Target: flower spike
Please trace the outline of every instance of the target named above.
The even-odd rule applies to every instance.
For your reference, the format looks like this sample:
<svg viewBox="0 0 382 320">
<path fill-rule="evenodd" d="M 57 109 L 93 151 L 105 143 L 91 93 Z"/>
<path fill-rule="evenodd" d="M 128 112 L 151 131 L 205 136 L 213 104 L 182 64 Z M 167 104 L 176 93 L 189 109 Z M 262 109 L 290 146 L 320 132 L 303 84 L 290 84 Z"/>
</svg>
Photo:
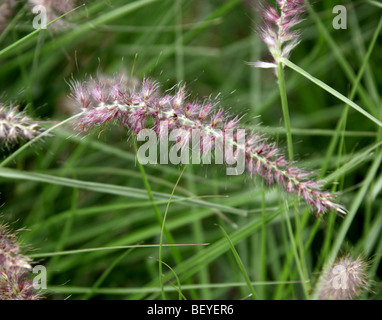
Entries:
<svg viewBox="0 0 382 320">
<path fill-rule="evenodd" d="M 3 147 L 8 147 L 12 145 L 16 144 L 24 140 L 30 140 L 42 132 L 42 130 L 37 122 L 33 120 L 23 112 L 19 112 L 18 107 L 8 106 L 0 103 L 0 141 Z"/>
<path fill-rule="evenodd" d="M 292 50 L 298 45 L 299 41 L 300 32 L 292 30 L 294 27 L 302 21 L 301 16 L 305 13 L 304 0 L 278 0 L 277 2 L 278 8 L 267 5 L 263 5 L 259 11 L 262 17 L 262 24 L 257 29 L 257 33 L 267 46 L 273 58 L 273 62 L 256 61 L 258 62 L 248 63 L 256 68 L 276 68 L 279 63 L 281 58 L 288 58 Z"/>
<path fill-rule="evenodd" d="M 33 281 L 29 279 L 29 273 L 32 268 L 30 264 L 30 259 L 19 253 L 20 249 L 15 235 L 9 231 L 7 226 L 0 224 L 0 300 L 37 300 L 42 298 L 33 286 Z"/>
<path fill-rule="evenodd" d="M 219 139 L 224 140 L 232 130 L 237 128 L 239 124 L 238 117 L 232 118 L 223 111 L 219 109 L 217 101 L 207 101 L 203 103 L 193 101 L 189 101 L 184 86 L 178 86 L 174 94 L 162 94 L 159 90 L 159 84 L 146 79 L 142 82 L 132 81 L 128 82 L 122 75 L 108 78 L 102 76 L 97 79 L 90 78 L 82 82 L 73 82 L 72 87 L 72 96 L 79 110 L 85 112 L 78 120 L 77 127 L 85 131 L 99 127 L 107 123 L 120 124 L 136 134 L 149 123 L 154 124 L 153 129 L 160 138 L 165 136 L 162 124 L 167 124 L 167 130 L 181 129 L 185 132 L 184 139 L 190 139 L 193 129 L 199 129 L 205 138 L 210 135 L 211 139 L 203 139 L 200 147 L 202 152 L 208 152 L 214 147 Z M 230 138 L 229 147 L 236 153 L 243 152 L 245 165 L 251 176 L 260 176 L 270 185 L 278 185 L 290 193 L 296 194 L 303 199 L 320 215 L 325 212 L 332 210 L 345 214 L 346 210 L 333 200 L 333 195 L 323 189 L 323 183 L 314 180 L 311 173 L 303 170 L 288 162 L 278 147 L 265 136 L 253 131 L 247 136 L 243 145 L 238 144 L 241 135 L 237 134 Z M 177 141 L 180 145 L 185 144 L 186 141 Z M 128 86 L 130 82 L 134 82 L 134 86 Z"/>
<path fill-rule="evenodd" d="M 346 254 L 336 260 L 332 267 L 323 274 L 318 284 L 318 300 L 352 300 L 357 298 L 368 287 L 367 280 L 367 272 L 366 272 L 368 264 L 360 256 L 356 259 L 352 258 L 350 254 Z"/>
</svg>

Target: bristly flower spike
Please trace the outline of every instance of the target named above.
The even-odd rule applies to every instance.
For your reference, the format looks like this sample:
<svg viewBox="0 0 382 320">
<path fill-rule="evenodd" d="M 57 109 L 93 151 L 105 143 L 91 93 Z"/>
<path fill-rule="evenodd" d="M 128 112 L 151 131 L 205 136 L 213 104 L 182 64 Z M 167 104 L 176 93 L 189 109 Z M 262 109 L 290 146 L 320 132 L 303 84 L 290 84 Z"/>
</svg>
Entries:
<svg viewBox="0 0 382 320">
<path fill-rule="evenodd" d="M 15 235 L 9 231 L 7 226 L 0 224 L 0 300 L 37 300 L 41 298 L 38 292 L 33 288 L 33 281 L 29 279 L 29 273 L 32 268 L 30 264 L 30 259 L 21 254 L 18 242 Z"/>
<path fill-rule="evenodd" d="M 189 139 L 194 129 L 201 131 L 203 138 L 200 145 L 201 152 L 210 151 L 216 143 L 216 139 L 228 140 L 233 152 L 243 151 L 245 163 L 248 172 L 253 176 L 260 176 L 270 185 L 277 184 L 289 193 L 296 194 L 307 202 L 319 215 L 330 210 L 345 214 L 347 210 L 333 201 L 333 195 L 323 189 L 323 183 L 316 181 L 312 178 L 312 173 L 304 171 L 288 161 L 279 148 L 265 136 L 254 131 L 246 137 L 244 146 L 238 144 L 239 135 L 229 136 L 228 134 L 238 127 L 240 122 L 237 116 L 233 118 L 219 108 L 218 102 L 208 100 L 204 102 L 190 101 L 184 86 L 177 86 L 173 94 L 168 93 L 162 94 L 159 90 L 159 83 L 145 79 L 140 83 L 136 80 L 128 81 L 122 76 L 107 78 L 102 76 L 97 79 L 90 78 L 82 82 L 75 81 L 72 85 L 72 96 L 79 111 L 84 113 L 78 118 L 77 127 L 85 131 L 99 127 L 108 123 L 119 124 L 126 127 L 135 134 L 141 129 L 145 129 L 147 123 L 154 123 L 153 129 L 160 138 L 166 137 L 162 124 L 167 124 L 167 130 L 182 129 L 187 133 L 184 139 Z M 181 145 L 188 141 L 176 141 Z M 127 85 L 133 81 L 134 85 Z M 208 136 L 212 138 L 207 140 Z"/>
<path fill-rule="evenodd" d="M 262 68 L 276 68 L 279 63 L 281 58 L 288 58 L 292 50 L 298 45 L 299 41 L 300 32 L 292 29 L 303 20 L 301 18 L 305 11 L 304 0 L 277 0 L 278 8 L 267 5 L 263 5 L 259 11 L 262 18 L 262 24 L 256 29 L 259 36 L 266 44 L 273 58 L 272 62 L 257 61 L 249 64 L 255 67 Z"/>
<path fill-rule="evenodd" d="M 332 267 L 324 273 L 319 281 L 317 289 L 318 291 L 318 300 L 352 300 L 358 298 L 361 293 L 368 288 L 367 279 L 367 268 L 368 264 L 360 257 L 356 259 L 352 258 L 350 254 L 346 254 L 335 261 Z"/>
</svg>

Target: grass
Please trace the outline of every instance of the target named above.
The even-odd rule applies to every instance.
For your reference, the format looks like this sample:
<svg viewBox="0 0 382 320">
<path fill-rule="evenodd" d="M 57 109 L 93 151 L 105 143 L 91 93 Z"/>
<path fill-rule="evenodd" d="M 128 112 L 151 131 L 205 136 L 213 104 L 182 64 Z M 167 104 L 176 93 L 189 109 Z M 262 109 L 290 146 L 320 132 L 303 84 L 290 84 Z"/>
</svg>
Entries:
<svg viewBox="0 0 382 320">
<path fill-rule="evenodd" d="M 382 79 L 381 50 L 382 9 L 377 1 L 342 1 L 348 9 L 348 27 L 345 31 L 332 29 L 332 1 L 323 0 L 314 4 L 301 24 L 302 40 L 285 63 L 280 88 L 272 71 L 251 68 L 245 62 L 270 58 L 265 46 L 252 30 L 259 16 L 246 1 L 155 0 L 113 1 L 91 1 L 62 18 L 72 25 L 65 30 L 33 30 L 32 25 L 33 15 L 23 5 L 0 40 L 0 77 L 2 101 L 18 102 L 49 131 L 31 142 L 3 150 L 0 162 L 1 216 L 15 228 L 24 228 L 20 235 L 28 254 L 47 268 L 48 287 L 44 294 L 49 299 L 312 299 L 317 296 L 315 286 L 320 272 L 343 253 L 349 252 L 356 257 L 362 253 L 369 262 L 368 277 L 373 286 L 361 299 L 381 300 L 382 255 L 381 224 L 382 218 L 381 123 L 382 119 L 380 90 Z M 142 165 L 136 161 L 136 143 L 127 131 L 111 127 L 99 134 L 76 134 L 72 128 L 72 104 L 68 98 L 70 80 L 103 73 L 112 74 L 122 70 L 139 78 L 148 77 L 158 80 L 166 90 L 180 82 L 186 83 L 195 98 L 219 97 L 222 106 L 232 114 L 243 116 L 243 126 L 270 135 L 299 166 L 315 171 L 349 211 L 344 217 L 331 212 L 317 218 L 303 202 L 286 195 L 278 188 L 267 188 L 261 180 L 248 175 L 226 176 L 223 165 Z"/>
</svg>

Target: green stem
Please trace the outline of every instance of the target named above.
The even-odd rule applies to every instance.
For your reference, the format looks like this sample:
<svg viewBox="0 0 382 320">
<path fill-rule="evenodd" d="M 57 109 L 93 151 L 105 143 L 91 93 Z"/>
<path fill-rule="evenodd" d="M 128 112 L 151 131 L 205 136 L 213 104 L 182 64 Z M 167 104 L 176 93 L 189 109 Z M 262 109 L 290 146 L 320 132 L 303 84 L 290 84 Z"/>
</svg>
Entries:
<svg viewBox="0 0 382 320">
<path fill-rule="evenodd" d="M 138 151 L 135 137 L 131 140 L 133 140 L 133 145 L 135 152 L 137 156 L 136 161 L 139 168 L 141 174 L 142 180 L 146 189 L 148 197 L 152 205 L 153 210 L 156 216 L 158 222 L 160 226 L 162 226 L 163 220 L 160 212 L 159 209 L 156 204 L 155 201 L 150 184 L 148 180 L 147 176 L 142 164 L 140 163 L 138 155 Z M 171 247 L 170 249 L 174 258 L 177 263 L 180 263 L 182 259 L 179 250 L 175 247 Z M 170 244 L 174 244 L 175 243 L 174 239 L 172 235 L 167 229 L 168 228 L 164 227 L 164 233 L 167 240 Z"/>
<path fill-rule="evenodd" d="M 234 245 L 231 240 L 227 233 L 223 227 L 219 225 L 217 225 L 221 230 L 225 236 L 227 240 L 233 254 L 240 270 L 249 290 L 251 294 L 251 298 L 254 300 L 258 300 L 258 296 L 254 289 L 247 273 L 239 255 L 234 246 Z"/>
<path fill-rule="evenodd" d="M 303 76 L 323 89 L 354 109 L 372 121 L 380 127 L 382 127 L 382 122 L 370 114 L 358 105 L 325 83 L 311 75 L 307 72 L 287 59 L 281 58 L 282 63 L 283 63 Z"/>
<path fill-rule="evenodd" d="M 296 265 L 301 279 L 303 291 L 306 299 L 307 297 L 307 300 L 309 296 L 308 291 L 308 284 L 306 280 L 306 277 L 304 273 L 302 264 L 303 262 L 303 257 L 299 257 L 298 251 L 297 249 L 295 237 L 290 220 L 288 213 L 289 209 L 287 204 L 284 212 L 286 224 L 287 224 L 287 228 L 290 239 L 290 241 L 295 259 Z"/>
<path fill-rule="evenodd" d="M 290 217 L 286 217 L 287 223 L 288 231 L 290 235 L 298 269 L 301 278 L 303 282 L 303 287 L 305 296 L 308 297 L 308 286 L 305 281 L 306 275 L 304 271 L 306 272 L 306 267 L 304 262 L 303 251 L 303 247 L 301 237 L 301 228 L 299 213 L 296 204 L 296 198 L 295 201 L 294 205 L 295 211 L 295 218 L 297 229 L 297 233 L 298 234 L 294 235 L 289 218 Z M 287 96 L 283 66 L 283 65 L 280 61 L 277 68 L 277 75 L 278 81 L 281 100 L 284 121 L 286 132 L 289 161 L 294 162 L 294 157 L 292 136 L 291 129 L 289 111 Z M 296 240 L 300 250 L 301 257 L 298 256 L 297 250 L 296 243 L 292 242 Z"/>
<path fill-rule="evenodd" d="M 175 184 L 167 204 L 166 208 L 162 222 L 160 237 L 159 253 L 159 257 L 158 259 L 160 263 L 159 264 L 159 280 L 161 291 L 162 297 L 165 301 L 166 297 L 163 284 L 162 273 L 162 255 L 163 237 L 165 228 L 165 224 L 170 204 L 176 189 L 182 176 L 184 172 L 187 167 L 187 163 L 183 169 Z"/>
<path fill-rule="evenodd" d="M 287 142 L 289 159 L 292 162 L 294 159 L 293 150 L 293 146 L 291 130 L 289 112 L 287 96 L 285 82 L 284 72 L 283 68 L 282 63 L 279 63 L 277 69 L 277 75 L 280 94 L 283 114 L 286 131 Z"/>
</svg>

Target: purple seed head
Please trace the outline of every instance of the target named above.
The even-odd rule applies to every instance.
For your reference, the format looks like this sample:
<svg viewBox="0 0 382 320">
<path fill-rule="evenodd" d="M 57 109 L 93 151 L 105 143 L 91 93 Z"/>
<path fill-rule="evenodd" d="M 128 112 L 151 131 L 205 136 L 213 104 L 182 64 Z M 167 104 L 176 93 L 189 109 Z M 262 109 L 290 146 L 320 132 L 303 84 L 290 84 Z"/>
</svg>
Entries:
<svg viewBox="0 0 382 320">
<path fill-rule="evenodd" d="M 318 300 L 352 300 L 357 298 L 368 287 L 367 280 L 367 263 L 360 256 L 356 259 L 353 258 L 348 254 L 336 260 L 332 267 L 322 275 L 318 285 Z"/>
<path fill-rule="evenodd" d="M 20 249 L 15 235 L 10 232 L 6 225 L 0 225 L 0 266 L 4 269 L 8 270 L 22 268 L 30 269 L 31 267 L 29 263 L 29 259 L 20 254 Z"/>
<path fill-rule="evenodd" d="M 209 152 L 216 144 L 217 139 L 228 137 L 229 132 L 239 127 L 239 118 L 230 116 L 220 109 L 218 101 L 208 100 L 204 102 L 189 101 L 189 96 L 184 86 L 177 86 L 172 93 L 161 94 L 158 83 L 145 78 L 140 84 L 137 80 L 128 81 L 122 76 L 107 78 L 102 76 L 98 79 L 89 78 L 83 82 L 72 82 L 72 95 L 79 110 L 84 111 L 77 122 L 76 127 L 84 131 L 103 126 L 107 123 L 122 125 L 134 133 L 146 128 L 147 124 L 153 125 L 153 129 L 161 139 L 166 135 L 165 130 L 183 129 L 187 134 L 183 136 L 184 141 L 176 141 L 180 145 L 184 145 L 190 138 L 194 129 L 200 130 L 203 134 L 200 146 L 202 151 Z M 279 148 L 265 136 L 254 131 L 248 134 L 245 139 L 244 155 L 246 167 L 251 176 L 260 176 L 270 185 L 278 185 L 289 193 L 296 194 L 315 210 L 318 216 L 330 210 L 345 214 L 346 210 L 334 201 L 334 196 L 323 188 L 323 183 L 314 180 L 312 172 L 307 172 L 287 161 L 285 156 Z M 237 153 L 240 148 L 238 142 L 241 136 L 236 133 L 230 141 L 230 147 Z"/>
<path fill-rule="evenodd" d="M 33 139 L 34 137 L 42 132 L 42 130 L 37 122 L 28 117 L 25 112 L 19 112 L 18 107 L 8 106 L 0 103 L 0 139 L 3 146 L 8 147 L 15 144 L 19 143 L 20 141 Z"/>
</svg>

